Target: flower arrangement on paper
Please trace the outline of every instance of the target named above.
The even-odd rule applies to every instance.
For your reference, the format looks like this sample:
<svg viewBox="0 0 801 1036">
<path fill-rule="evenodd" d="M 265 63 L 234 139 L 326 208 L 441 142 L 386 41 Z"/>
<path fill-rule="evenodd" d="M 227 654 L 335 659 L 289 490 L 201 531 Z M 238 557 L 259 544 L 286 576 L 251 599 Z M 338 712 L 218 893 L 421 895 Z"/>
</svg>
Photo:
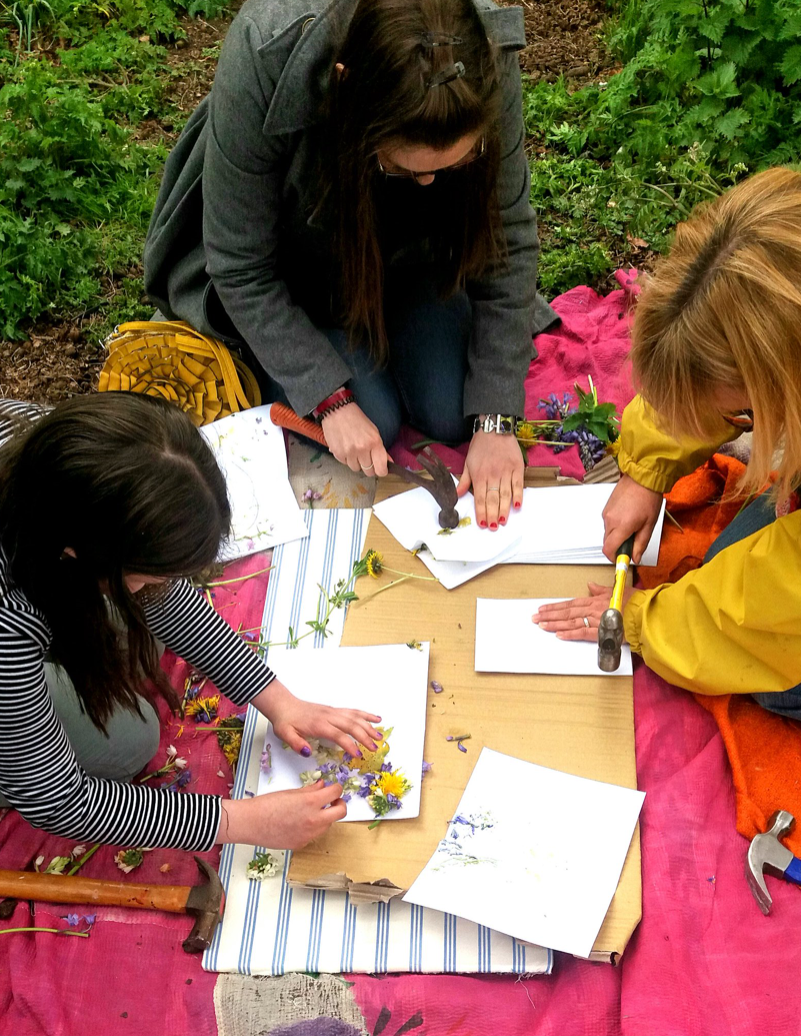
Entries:
<svg viewBox="0 0 801 1036">
<path fill-rule="evenodd" d="M 400 769 L 396 769 L 388 759 L 389 741 L 393 728 L 385 728 L 378 726 L 381 739 L 375 751 L 370 751 L 360 745 L 361 756 L 353 755 L 334 745 L 315 739 L 309 741 L 316 766 L 300 774 L 301 785 L 306 786 L 322 779 L 325 784 L 338 782 L 343 788 L 342 798 L 346 803 L 355 795 L 366 800 L 376 817 L 371 828 L 390 813 L 401 808 L 403 798 L 413 786 Z"/>
</svg>

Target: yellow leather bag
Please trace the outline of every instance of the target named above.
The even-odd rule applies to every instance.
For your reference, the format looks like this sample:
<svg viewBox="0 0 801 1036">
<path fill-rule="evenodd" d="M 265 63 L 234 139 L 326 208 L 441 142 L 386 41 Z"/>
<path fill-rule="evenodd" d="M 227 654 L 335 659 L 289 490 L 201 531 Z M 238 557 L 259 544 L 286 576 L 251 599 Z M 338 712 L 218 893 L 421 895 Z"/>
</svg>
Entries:
<svg viewBox="0 0 801 1036">
<path fill-rule="evenodd" d="M 199 426 L 261 403 L 261 394 L 253 372 L 220 341 L 201 334 L 182 321 L 143 321 L 120 324 L 105 342 L 108 355 L 99 380 L 98 391 L 128 391 L 161 397 L 179 406 Z"/>
</svg>

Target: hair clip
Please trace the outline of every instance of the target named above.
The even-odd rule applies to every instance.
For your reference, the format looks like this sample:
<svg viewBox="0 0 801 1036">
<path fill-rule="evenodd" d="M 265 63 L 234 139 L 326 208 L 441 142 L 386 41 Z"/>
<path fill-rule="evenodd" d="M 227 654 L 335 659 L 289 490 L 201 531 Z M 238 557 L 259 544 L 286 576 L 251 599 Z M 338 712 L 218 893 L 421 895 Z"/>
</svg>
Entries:
<svg viewBox="0 0 801 1036">
<path fill-rule="evenodd" d="M 422 46 L 429 48 L 434 48 L 442 46 L 454 46 L 464 43 L 461 37 L 449 35 L 441 32 L 433 32 L 429 31 L 421 34 L 420 41 Z"/>
<path fill-rule="evenodd" d="M 447 67 L 434 75 L 427 81 L 426 86 L 428 89 L 445 84 L 462 77 L 465 75 L 465 67 L 463 63 L 459 61 Z"/>
</svg>

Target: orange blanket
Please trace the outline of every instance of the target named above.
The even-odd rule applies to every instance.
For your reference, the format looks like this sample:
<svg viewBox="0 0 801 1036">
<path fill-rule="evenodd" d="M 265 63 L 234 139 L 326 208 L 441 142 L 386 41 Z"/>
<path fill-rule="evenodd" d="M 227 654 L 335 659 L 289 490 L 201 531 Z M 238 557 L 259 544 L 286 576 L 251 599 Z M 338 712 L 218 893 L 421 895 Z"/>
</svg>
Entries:
<svg viewBox="0 0 801 1036">
<path fill-rule="evenodd" d="M 695 699 L 713 715 L 720 729 L 731 767 L 736 798 L 736 829 L 748 839 L 766 828 L 768 816 L 777 809 L 786 809 L 798 819 L 798 827 L 785 841 L 795 853 L 801 855 L 801 724 L 766 711 L 747 695 L 711 696 L 696 694 Z M 665 521 L 658 567 L 639 570 L 640 584 L 646 588 L 677 580 L 700 565 L 709 546 L 733 519 L 745 502 L 742 497 L 722 502 L 721 497 L 735 487 L 744 467 L 740 461 L 721 455 L 716 456 L 692 474 L 680 480 L 667 497 L 667 508 L 682 528 L 682 532 L 670 520 Z"/>
</svg>

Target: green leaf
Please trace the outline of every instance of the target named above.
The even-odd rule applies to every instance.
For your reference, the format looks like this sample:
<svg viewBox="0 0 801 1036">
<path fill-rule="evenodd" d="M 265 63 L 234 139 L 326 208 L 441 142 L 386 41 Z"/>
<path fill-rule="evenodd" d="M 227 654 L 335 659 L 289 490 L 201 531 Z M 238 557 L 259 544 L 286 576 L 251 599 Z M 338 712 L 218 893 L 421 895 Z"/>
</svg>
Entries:
<svg viewBox="0 0 801 1036">
<path fill-rule="evenodd" d="M 790 86 L 801 80 L 801 45 L 794 45 L 787 49 L 781 62 L 780 68 L 785 86 Z"/>
<path fill-rule="evenodd" d="M 716 133 L 729 140 L 733 140 L 741 127 L 750 122 L 750 115 L 740 107 L 730 110 L 714 121 L 714 129 Z"/>
</svg>

